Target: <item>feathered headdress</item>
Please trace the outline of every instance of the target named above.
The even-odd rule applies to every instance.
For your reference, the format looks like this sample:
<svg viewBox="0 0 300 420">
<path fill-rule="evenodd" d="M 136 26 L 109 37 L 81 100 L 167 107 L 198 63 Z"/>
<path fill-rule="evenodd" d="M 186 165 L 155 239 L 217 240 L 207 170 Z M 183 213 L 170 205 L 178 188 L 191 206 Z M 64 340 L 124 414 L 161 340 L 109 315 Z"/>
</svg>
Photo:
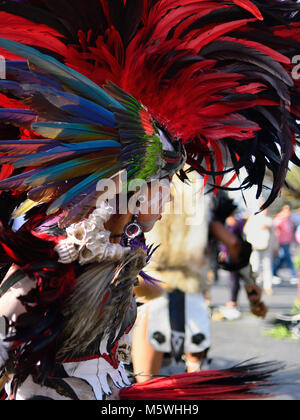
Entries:
<svg viewBox="0 0 300 420">
<path fill-rule="evenodd" d="M 13 342 L 13 351 L 19 351 L 17 371 L 20 381 L 24 380 L 38 361 L 43 380 L 49 373 L 55 361 L 57 341 L 63 326 L 61 305 L 74 289 L 78 275 L 86 271 L 77 263 L 61 264 L 55 251 L 59 236 L 38 235 L 32 230 L 50 216 L 62 213 L 65 226 L 82 219 L 93 209 L 97 195 L 96 186 L 100 179 L 117 177 L 121 170 L 127 170 L 128 180 L 139 178 L 147 181 L 173 174 L 185 161 L 208 181 L 212 176 L 216 188 L 228 188 L 243 167 L 248 171 L 241 185 L 244 189 L 256 184 L 258 197 L 262 191 L 266 168 L 273 172 L 274 183 L 265 207 L 272 202 L 282 187 L 290 161 L 299 164 L 295 151 L 299 132 L 300 104 L 300 82 L 292 63 L 300 50 L 300 7 L 295 1 L 263 0 L 243 0 L 221 1 L 191 0 L 0 0 L 0 52 L 6 59 L 5 78 L 0 81 L 0 189 L 3 193 L 1 202 L 0 261 L 2 265 L 14 263 L 22 270 L 10 282 L 17 281 L 25 274 L 35 281 L 36 288 L 20 299 L 27 310 L 15 323 L 16 333 L 8 339 Z M 114 308 L 105 316 L 120 326 L 125 318 L 127 300 L 119 296 L 119 288 L 108 285 L 98 301 L 102 312 L 107 305 Z M 17 207 L 14 216 L 25 214 L 28 221 L 16 233 L 8 229 L 10 214 Z M 222 179 L 227 172 L 233 172 L 229 182 Z M 127 282 L 128 296 L 132 294 L 132 283 Z M 119 298 L 123 305 L 113 304 L 113 297 Z"/>
<path fill-rule="evenodd" d="M 228 187 L 244 166 L 248 174 L 241 184 L 242 189 L 256 184 L 260 196 L 267 167 L 274 173 L 273 188 L 264 207 L 272 202 L 282 187 L 290 161 L 299 164 L 295 151 L 300 111 L 299 80 L 292 79 L 293 57 L 300 51 L 299 34 L 300 29 L 299 14 L 300 6 L 293 1 L 259 0 L 224 1 L 186 0 L 131 0 L 47 1 L 25 0 L 1 2 L 0 45 L 7 59 L 6 80 L 0 81 L 1 122 L 20 128 L 20 139 L 14 141 L 16 133 L 0 142 L 1 162 L 15 167 L 14 175 L 0 182 L 0 189 L 27 193 L 28 198 L 17 214 L 27 211 L 37 204 L 48 202 L 48 214 L 64 209 L 69 215 L 65 222 L 74 221 L 95 195 L 96 184 L 103 177 L 111 177 L 121 169 L 127 169 L 130 178 L 150 179 L 173 159 L 163 159 L 162 138 L 180 142 L 186 147 L 188 164 L 207 178 L 213 174 L 215 187 Z M 223 175 L 234 170 L 232 179 L 223 185 Z M 10 174 L 9 167 L 4 166 L 4 177 Z"/>
</svg>

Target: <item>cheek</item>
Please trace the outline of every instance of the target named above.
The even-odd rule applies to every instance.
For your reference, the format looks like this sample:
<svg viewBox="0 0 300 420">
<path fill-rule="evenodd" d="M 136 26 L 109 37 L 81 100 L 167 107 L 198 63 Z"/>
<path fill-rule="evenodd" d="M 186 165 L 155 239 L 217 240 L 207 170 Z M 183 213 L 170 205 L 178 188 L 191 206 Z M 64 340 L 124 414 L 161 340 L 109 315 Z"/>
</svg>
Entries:
<svg viewBox="0 0 300 420">
<path fill-rule="evenodd" d="M 153 188 L 148 190 L 148 194 L 146 198 L 144 198 L 143 202 L 140 202 L 140 206 L 139 207 L 141 215 L 145 220 L 151 220 L 155 215 L 159 214 L 161 206 L 161 202 L 162 192 L 157 189 L 153 189 Z"/>
<path fill-rule="evenodd" d="M 170 182 L 162 183 L 158 185 L 154 185 L 149 188 L 147 192 L 144 196 L 144 200 L 140 204 L 140 220 L 148 222 L 152 220 L 159 220 L 160 216 L 164 211 L 166 204 L 171 201 L 171 197 Z"/>
<path fill-rule="evenodd" d="M 172 201 L 171 192 L 170 184 L 162 189 L 162 194 L 161 203 L 163 209 L 166 205 L 167 204 Z"/>
</svg>

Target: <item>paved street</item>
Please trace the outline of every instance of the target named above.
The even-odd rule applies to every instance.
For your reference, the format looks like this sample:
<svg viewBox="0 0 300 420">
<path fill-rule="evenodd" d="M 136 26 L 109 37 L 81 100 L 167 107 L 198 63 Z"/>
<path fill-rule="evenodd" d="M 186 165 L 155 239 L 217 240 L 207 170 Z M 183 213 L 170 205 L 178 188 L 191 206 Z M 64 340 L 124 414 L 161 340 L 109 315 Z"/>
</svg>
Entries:
<svg viewBox="0 0 300 420">
<path fill-rule="evenodd" d="M 278 396 L 271 399 L 300 400 L 300 341 L 295 341 L 291 339 L 285 339 L 281 340 L 265 336 L 264 331 L 272 327 L 272 322 L 275 318 L 276 314 L 289 312 L 297 296 L 297 286 L 292 286 L 285 281 L 282 285 L 274 287 L 274 295 L 270 297 L 265 295 L 264 299 L 265 303 L 269 306 L 270 310 L 266 320 L 260 320 L 250 314 L 245 293 L 243 289 L 240 296 L 240 308 L 242 312 L 242 316 L 241 320 L 231 321 L 212 322 L 212 348 L 210 354 L 212 361 L 211 368 L 226 368 L 246 360 L 255 358 L 259 361 L 278 361 L 286 363 L 286 368 L 275 376 L 276 383 L 279 383 L 273 390 Z M 217 306 L 225 304 L 229 297 L 229 282 L 227 279 L 226 273 L 222 273 L 220 282 L 212 288 L 212 303 Z"/>
</svg>

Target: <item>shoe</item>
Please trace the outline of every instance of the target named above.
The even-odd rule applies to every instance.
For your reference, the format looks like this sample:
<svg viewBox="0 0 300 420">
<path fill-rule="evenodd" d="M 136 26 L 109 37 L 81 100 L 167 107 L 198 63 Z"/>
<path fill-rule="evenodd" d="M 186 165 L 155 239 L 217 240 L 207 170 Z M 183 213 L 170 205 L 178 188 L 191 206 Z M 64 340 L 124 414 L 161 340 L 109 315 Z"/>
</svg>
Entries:
<svg viewBox="0 0 300 420">
<path fill-rule="evenodd" d="M 281 278 L 277 276 L 274 276 L 272 280 L 272 284 L 275 285 L 280 285 L 282 282 Z"/>
<path fill-rule="evenodd" d="M 300 321 L 300 314 L 291 315 L 289 314 L 278 314 L 276 317 L 277 320 L 283 321 L 289 323 L 299 323 Z"/>
<path fill-rule="evenodd" d="M 221 308 L 220 306 L 220 311 L 223 316 L 226 320 L 232 321 L 240 319 L 242 317 L 242 313 L 235 307 L 222 306 Z"/>
<path fill-rule="evenodd" d="M 298 285 L 300 281 L 300 280 L 297 279 L 299 278 L 293 278 L 290 280 L 290 284 L 293 285 Z"/>
<path fill-rule="evenodd" d="M 229 308 L 237 308 L 237 303 L 232 301 L 228 301 L 230 302 L 227 302 L 226 307 Z"/>
</svg>

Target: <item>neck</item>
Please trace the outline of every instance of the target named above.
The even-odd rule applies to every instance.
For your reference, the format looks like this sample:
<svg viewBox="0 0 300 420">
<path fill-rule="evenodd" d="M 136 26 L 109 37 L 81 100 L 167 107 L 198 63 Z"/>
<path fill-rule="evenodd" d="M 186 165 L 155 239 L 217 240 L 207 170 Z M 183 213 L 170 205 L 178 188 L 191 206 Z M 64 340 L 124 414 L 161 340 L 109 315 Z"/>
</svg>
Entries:
<svg viewBox="0 0 300 420">
<path fill-rule="evenodd" d="M 120 243 L 121 237 L 118 235 L 122 235 L 125 226 L 130 222 L 132 218 L 132 214 L 127 214 L 123 215 L 113 215 L 110 219 L 105 225 L 106 229 L 111 232 L 111 242 L 114 243 Z"/>
</svg>

